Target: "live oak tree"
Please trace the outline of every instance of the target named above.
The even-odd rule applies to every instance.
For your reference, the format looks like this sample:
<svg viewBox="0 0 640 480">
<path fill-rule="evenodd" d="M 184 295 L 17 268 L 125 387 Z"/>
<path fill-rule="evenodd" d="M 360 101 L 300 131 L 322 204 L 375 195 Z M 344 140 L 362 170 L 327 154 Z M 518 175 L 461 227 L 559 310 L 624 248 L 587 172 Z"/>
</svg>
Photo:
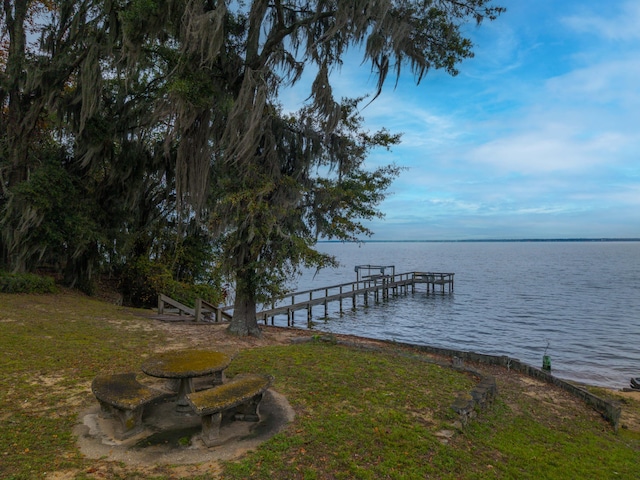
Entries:
<svg viewBox="0 0 640 480">
<path fill-rule="evenodd" d="M 375 209 L 396 170 L 392 167 L 368 174 L 362 167 L 367 150 L 379 143 L 381 136 L 366 138 L 346 107 L 332 95 L 331 76 L 338 70 L 348 50 L 360 50 L 378 82 L 374 97 L 380 93 L 390 72 L 397 78 L 408 68 L 418 83 L 430 69 L 443 69 L 455 75 L 457 62 L 472 55 L 471 42 L 461 33 L 461 26 L 470 20 L 479 23 L 485 18 L 493 19 L 503 11 L 488 0 L 412 0 L 354 1 L 254 0 L 247 5 L 222 2 L 199 2 L 187 15 L 189 28 L 183 35 L 185 52 L 199 57 L 198 71 L 209 73 L 215 86 L 217 106 L 203 118 L 190 114 L 192 132 L 209 133 L 208 144 L 201 135 L 195 143 L 207 155 L 200 157 L 192 148 L 187 162 L 204 178 L 202 167 L 213 158 L 216 195 L 210 206 L 213 223 L 221 228 L 222 263 L 236 280 L 236 295 L 230 331 L 241 335 L 258 334 L 255 303 L 267 284 L 279 283 L 300 264 L 321 265 L 328 261 L 311 248 L 316 235 L 350 239 L 367 232 L 360 221 L 375 215 Z M 308 104 L 293 120 L 284 118 L 277 101 L 282 90 L 298 84 L 306 70 L 314 73 Z M 209 191 L 190 190 L 195 200 Z"/>
<path fill-rule="evenodd" d="M 398 172 L 398 168 L 392 165 L 368 171 L 364 168 L 364 159 L 371 148 L 386 147 L 397 143 L 398 137 L 383 131 L 371 135 L 360 130 L 361 119 L 355 114 L 357 101 L 345 101 L 342 105 L 339 120 L 328 139 L 323 121 L 309 111 L 303 111 L 288 118 L 275 109 L 265 114 L 266 120 L 252 167 L 240 162 L 219 162 L 214 169 L 214 183 L 210 199 L 214 204 L 211 215 L 212 227 L 220 226 L 220 264 L 226 274 L 235 279 L 235 295 L 234 312 L 229 331 L 239 334 L 259 335 L 256 318 L 256 303 L 280 296 L 283 285 L 296 275 L 300 266 L 320 268 L 334 263 L 332 258 L 313 249 L 318 236 L 351 242 L 370 232 L 360 221 L 380 215 L 374 207 L 384 198 L 384 191 Z"/>
</svg>

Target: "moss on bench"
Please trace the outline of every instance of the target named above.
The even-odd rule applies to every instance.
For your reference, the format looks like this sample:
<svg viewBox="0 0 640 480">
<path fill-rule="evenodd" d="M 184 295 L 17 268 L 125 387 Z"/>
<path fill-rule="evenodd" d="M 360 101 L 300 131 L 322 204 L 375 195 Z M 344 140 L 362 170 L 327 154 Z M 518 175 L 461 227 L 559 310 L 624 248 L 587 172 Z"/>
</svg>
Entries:
<svg viewBox="0 0 640 480">
<path fill-rule="evenodd" d="M 223 413 L 236 420 L 259 421 L 258 407 L 264 393 L 271 385 L 273 377 L 267 375 L 249 374 L 235 376 L 226 383 L 207 390 L 187 394 L 188 401 L 196 413 L 202 417 L 202 440 L 208 446 L 218 445 L 220 428 L 223 418 Z"/>
<path fill-rule="evenodd" d="M 142 420 L 143 406 L 165 395 L 165 393 L 151 388 L 142 384 L 137 381 L 135 373 L 121 373 L 123 374 L 99 375 L 92 382 L 92 392 L 100 403 L 103 416 L 115 416 L 119 422 L 115 432 L 116 438 L 122 439 L 139 432 L 142 428 Z"/>
</svg>

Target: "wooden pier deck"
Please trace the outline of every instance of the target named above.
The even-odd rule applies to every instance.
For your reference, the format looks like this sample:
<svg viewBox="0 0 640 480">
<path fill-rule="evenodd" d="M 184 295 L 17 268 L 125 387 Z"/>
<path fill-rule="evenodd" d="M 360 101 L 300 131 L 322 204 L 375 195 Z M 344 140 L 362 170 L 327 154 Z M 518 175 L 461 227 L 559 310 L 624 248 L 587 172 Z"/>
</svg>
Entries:
<svg viewBox="0 0 640 480">
<path fill-rule="evenodd" d="M 454 288 L 454 273 L 428 272 L 411 272 L 406 273 L 388 275 L 382 274 L 365 276 L 357 281 L 309 290 L 295 292 L 276 302 L 272 306 L 257 313 L 257 317 L 267 324 L 269 317 L 274 325 L 274 318 L 279 315 L 287 315 L 287 326 L 294 325 L 295 311 L 306 310 L 308 323 L 312 320 L 313 306 L 324 306 L 324 316 L 328 315 L 328 305 L 332 302 L 339 302 L 339 313 L 343 312 L 345 299 L 350 303 L 351 308 L 356 308 L 359 297 L 366 306 L 371 299 L 375 302 L 403 293 L 416 292 L 416 285 L 426 284 L 426 294 L 447 293 L 452 293 Z"/>
<path fill-rule="evenodd" d="M 324 317 L 328 316 L 330 303 L 337 301 L 340 315 L 343 313 L 345 300 L 352 309 L 355 309 L 360 298 L 364 305 L 368 305 L 369 301 L 378 302 L 400 294 L 415 293 L 417 285 L 426 285 L 426 295 L 452 293 L 454 288 L 454 273 L 428 272 L 412 272 L 396 274 L 394 266 L 361 265 L 356 267 L 357 281 L 291 293 L 273 303 L 270 308 L 266 308 L 256 313 L 257 318 L 267 324 L 270 318 L 273 326 L 276 316 L 286 315 L 288 326 L 293 326 L 295 319 L 295 311 L 306 310 L 307 324 L 311 324 L 313 313 L 313 307 L 324 306 Z M 232 320 L 233 306 L 215 306 L 198 299 L 195 308 L 188 307 L 164 295 L 158 295 L 158 318 L 184 319 L 191 318 L 197 322 L 206 318 L 216 322 Z M 386 274 L 386 270 L 391 270 L 392 274 Z M 368 274 L 361 276 L 362 270 Z"/>
</svg>

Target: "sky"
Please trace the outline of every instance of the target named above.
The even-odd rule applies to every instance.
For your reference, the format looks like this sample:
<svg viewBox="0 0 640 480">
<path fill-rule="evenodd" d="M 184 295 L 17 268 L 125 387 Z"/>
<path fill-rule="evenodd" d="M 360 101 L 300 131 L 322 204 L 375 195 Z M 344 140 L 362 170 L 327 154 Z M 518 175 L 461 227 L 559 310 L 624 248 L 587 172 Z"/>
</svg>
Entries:
<svg viewBox="0 0 640 480">
<path fill-rule="evenodd" d="M 374 151 L 366 162 L 371 168 L 391 162 L 406 168 L 391 186 L 389 195 L 380 208 L 386 216 L 367 225 L 375 232 L 372 240 L 450 240 L 594 238 L 640 238 L 640 27 L 640 3 L 636 0 L 497 0 L 508 9 L 498 20 L 465 29 L 474 44 L 475 57 L 461 62 L 456 78 L 439 71 L 430 72 L 417 87 L 408 69 L 395 88 L 395 79 L 388 81 L 381 95 L 361 112 L 370 131 L 385 127 L 393 133 L 402 133 L 402 143 L 389 151 Z M 369 69 L 354 58 L 332 77 L 336 96 L 357 96 L 376 91 Z"/>
</svg>

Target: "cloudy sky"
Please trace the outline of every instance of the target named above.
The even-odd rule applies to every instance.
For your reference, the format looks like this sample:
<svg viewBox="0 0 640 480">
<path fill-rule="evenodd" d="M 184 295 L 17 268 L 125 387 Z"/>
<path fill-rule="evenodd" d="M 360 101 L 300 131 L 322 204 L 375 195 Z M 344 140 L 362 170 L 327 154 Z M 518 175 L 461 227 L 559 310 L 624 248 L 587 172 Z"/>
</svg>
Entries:
<svg viewBox="0 0 640 480">
<path fill-rule="evenodd" d="M 372 224 L 376 240 L 412 240 L 640 237 L 640 3 L 636 0 L 501 0 L 508 11 L 496 21 L 468 28 L 475 47 L 475 57 L 460 64 L 457 78 L 433 71 L 416 87 L 411 74 L 406 75 L 395 88 L 392 80 L 379 98 L 362 112 L 371 131 L 384 126 L 393 132 L 403 132 L 403 142 L 391 152 L 375 152 L 370 159 L 370 166 L 394 162 L 407 168 L 391 187 L 392 193 L 381 207 L 387 217 Z M 375 90 L 367 68 L 355 61 L 347 63 L 335 79 L 337 94 L 354 96 Z"/>
</svg>

